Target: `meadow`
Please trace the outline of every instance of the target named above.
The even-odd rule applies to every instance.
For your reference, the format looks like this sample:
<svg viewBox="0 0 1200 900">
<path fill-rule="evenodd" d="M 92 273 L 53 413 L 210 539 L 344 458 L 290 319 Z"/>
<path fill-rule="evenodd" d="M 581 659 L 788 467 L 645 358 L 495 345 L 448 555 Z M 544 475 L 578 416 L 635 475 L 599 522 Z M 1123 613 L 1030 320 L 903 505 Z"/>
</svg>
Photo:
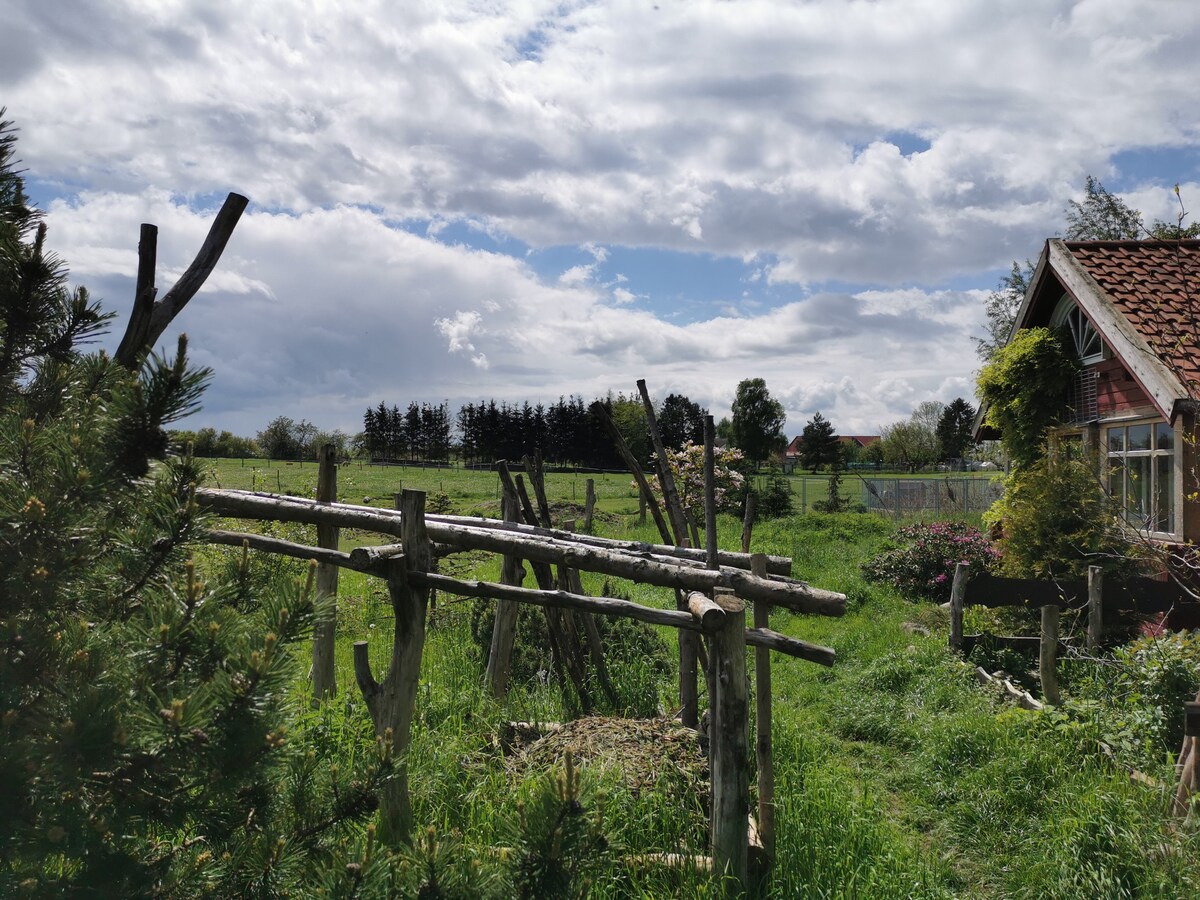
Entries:
<svg viewBox="0 0 1200 900">
<path fill-rule="evenodd" d="M 838 620 L 772 612 L 773 629 L 837 649 L 838 663 L 830 670 L 778 656 L 773 664 L 778 857 L 765 896 L 813 898 L 1006 897 L 1169 898 L 1200 896 L 1200 835 L 1168 826 L 1167 789 L 1141 786 L 1097 752 L 1092 732 L 1061 714 L 1023 712 L 977 684 L 968 665 L 947 653 L 945 613 L 863 580 L 859 567 L 886 543 L 896 523 L 877 514 L 796 515 L 757 524 L 753 550 L 793 557 L 795 576 L 849 596 L 848 613 Z M 511 840 L 514 824 L 560 763 L 545 756 L 524 756 L 505 741 L 506 721 L 563 722 L 563 701 L 552 679 L 535 676 L 516 682 L 501 705 L 482 689 L 483 654 L 471 636 L 472 604 L 441 597 L 431 615 L 410 762 L 416 821 L 449 842 L 458 858 L 480 860 Z M 587 885 L 586 897 L 711 896 L 713 886 L 704 876 L 623 863 L 639 853 L 705 851 L 704 792 L 665 744 L 639 756 L 632 772 L 602 740 L 580 754 L 583 805 L 601 817 L 613 863 Z M 389 647 L 392 614 L 382 584 L 343 570 L 339 590 L 338 698 L 307 718 L 310 735 L 356 753 L 372 727 L 354 684 L 350 643 L 369 640 L 373 666 L 383 667 Z M 422 489 L 449 512 L 494 515 L 499 503 L 496 473 L 351 464 L 339 471 L 339 497 L 388 507 L 400 487 Z M 560 517 L 577 518 L 588 476 L 595 479 L 598 502 L 596 531 L 610 536 L 655 541 L 652 527 L 637 524 L 637 498 L 626 475 L 549 474 L 546 487 Z M 313 494 L 316 464 L 213 461 L 208 485 Z M 662 632 L 667 670 L 629 659 L 612 672 L 634 710 L 674 709 L 673 636 Z M 454 561 L 455 573 L 496 580 L 498 561 L 474 556 Z M 721 547 L 738 548 L 742 523 L 726 516 L 718 521 Z M 674 601 L 664 590 L 623 586 L 639 602 L 668 606 Z M 1152 776 L 1170 782 L 1170 760 L 1164 755 Z M 344 547 L 370 538 L 343 532 Z M 603 584 L 585 577 L 588 592 L 599 593 Z"/>
</svg>

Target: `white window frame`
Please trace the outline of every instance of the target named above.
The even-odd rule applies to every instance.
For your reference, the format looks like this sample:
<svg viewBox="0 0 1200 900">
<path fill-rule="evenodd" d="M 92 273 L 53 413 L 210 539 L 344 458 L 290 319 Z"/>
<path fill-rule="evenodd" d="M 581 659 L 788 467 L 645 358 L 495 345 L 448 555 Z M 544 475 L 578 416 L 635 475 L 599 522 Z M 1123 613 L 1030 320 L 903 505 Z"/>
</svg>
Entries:
<svg viewBox="0 0 1200 900">
<path fill-rule="evenodd" d="M 1157 496 L 1157 467 L 1153 460 L 1166 456 L 1171 456 L 1172 488 L 1171 493 L 1170 530 L 1153 530 L 1127 516 L 1128 466 L 1123 464 L 1122 495 L 1117 497 L 1123 521 L 1141 534 L 1154 539 L 1177 541 L 1181 539 L 1182 504 L 1183 499 L 1182 482 L 1182 435 L 1179 423 L 1172 425 L 1160 417 L 1143 417 L 1109 420 L 1101 424 L 1100 442 L 1105 491 L 1109 491 L 1114 460 L 1124 461 L 1133 458 L 1146 458 L 1150 460 L 1151 485 L 1148 493 L 1152 504 Z M 1128 444 L 1128 431 L 1123 434 L 1121 451 L 1110 451 L 1110 431 L 1148 424 L 1151 429 L 1151 449 L 1130 451 Z M 1167 424 L 1172 431 L 1172 446 L 1170 450 L 1157 450 L 1157 426 Z M 1151 509 L 1151 520 L 1157 518 Z"/>
<path fill-rule="evenodd" d="M 1074 348 L 1083 366 L 1102 361 L 1105 357 L 1105 342 L 1098 331 L 1081 308 L 1069 294 L 1064 293 L 1058 302 L 1051 317 L 1051 327 L 1065 327 L 1071 336 Z M 1085 355 L 1083 351 L 1092 346 L 1096 348 Z"/>
</svg>

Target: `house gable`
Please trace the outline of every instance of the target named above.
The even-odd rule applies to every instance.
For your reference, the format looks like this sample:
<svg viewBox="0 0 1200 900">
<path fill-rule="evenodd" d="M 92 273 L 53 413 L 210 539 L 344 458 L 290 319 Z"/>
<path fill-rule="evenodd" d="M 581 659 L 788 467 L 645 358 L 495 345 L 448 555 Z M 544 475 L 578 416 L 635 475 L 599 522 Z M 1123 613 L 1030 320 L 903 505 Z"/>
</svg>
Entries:
<svg viewBox="0 0 1200 900">
<path fill-rule="evenodd" d="M 1200 315 L 1200 241 L 1067 241 L 1052 238 L 1046 244 L 1018 313 L 1011 336 L 1023 328 L 1050 325 L 1054 310 L 1065 293 L 1077 304 L 1108 348 L 1105 358 L 1086 367 L 1096 377 L 1097 411 L 1101 416 L 1137 409 L 1153 409 L 1165 419 L 1174 420 L 1179 402 L 1190 396 L 1189 387 L 1200 386 L 1200 347 L 1197 320 Z"/>
</svg>

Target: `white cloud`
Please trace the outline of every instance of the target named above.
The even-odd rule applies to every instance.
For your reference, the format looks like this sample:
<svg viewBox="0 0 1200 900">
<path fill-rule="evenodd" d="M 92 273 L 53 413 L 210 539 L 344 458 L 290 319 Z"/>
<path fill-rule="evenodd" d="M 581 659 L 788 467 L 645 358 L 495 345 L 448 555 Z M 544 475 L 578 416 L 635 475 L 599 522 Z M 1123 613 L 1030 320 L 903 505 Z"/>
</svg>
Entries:
<svg viewBox="0 0 1200 900">
<path fill-rule="evenodd" d="M 448 350 L 452 353 L 460 351 L 474 351 L 475 347 L 471 339 L 473 335 L 481 331 L 482 317 L 477 311 L 460 311 L 455 312 L 453 318 L 439 318 L 434 321 L 435 326 L 448 341 Z"/>
<path fill-rule="evenodd" d="M 634 3 L 629 0 L 338 4 L 242 3 L 100 4 L 83 0 L 9 0 L 0 34 L 0 90 L 21 131 L 20 152 L 50 210 L 51 244 L 110 305 L 124 310 L 132 290 L 138 223 L 160 224 L 160 285 L 186 266 L 207 231 L 209 208 L 232 187 L 254 201 L 207 288 L 181 317 L 200 359 L 217 371 L 206 414 L 246 433 L 281 413 L 352 429 L 362 407 L 380 400 L 514 398 L 626 390 L 642 375 L 656 392 L 683 391 L 723 415 L 740 378 L 760 375 L 785 398 L 793 431 L 819 407 L 841 431 L 870 432 L 925 399 L 948 400 L 969 389 L 982 297 L 1009 260 L 1034 256 L 1087 173 L 1116 173 L 1119 154 L 1194 146 L 1200 133 L 1193 74 L 1200 5 L 1139 0 L 780 2 L 765 0 Z M 668 248 L 742 261 L 746 273 L 729 295 L 697 304 L 686 289 L 655 288 L 619 254 L 626 249 Z M 590 260 L 549 276 L 502 252 L 507 240 L 541 248 L 580 247 Z M 1131 201 L 1150 217 L 1173 218 L 1172 197 L 1151 177 L 1132 177 Z M 1185 202 L 1200 196 L 1194 169 L 1161 173 L 1166 184 L 1183 178 Z M 626 272 L 606 283 L 614 259 Z"/>
</svg>

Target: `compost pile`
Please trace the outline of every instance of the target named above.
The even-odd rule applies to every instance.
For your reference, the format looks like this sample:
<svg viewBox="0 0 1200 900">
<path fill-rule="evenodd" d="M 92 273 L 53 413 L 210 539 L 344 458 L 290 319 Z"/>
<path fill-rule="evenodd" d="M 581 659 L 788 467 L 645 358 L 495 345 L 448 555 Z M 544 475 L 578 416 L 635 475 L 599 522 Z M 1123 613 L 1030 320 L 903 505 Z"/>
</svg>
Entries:
<svg viewBox="0 0 1200 900">
<path fill-rule="evenodd" d="M 671 719 L 632 719 L 612 717 L 589 717 L 544 730 L 532 726 L 509 730 L 503 742 L 510 746 L 505 765 L 515 774 L 546 771 L 560 766 L 567 750 L 583 769 L 616 770 L 631 791 L 653 790 L 657 787 L 693 788 L 698 792 L 706 791 L 709 774 L 707 756 L 700 746 L 696 732 Z"/>
</svg>

